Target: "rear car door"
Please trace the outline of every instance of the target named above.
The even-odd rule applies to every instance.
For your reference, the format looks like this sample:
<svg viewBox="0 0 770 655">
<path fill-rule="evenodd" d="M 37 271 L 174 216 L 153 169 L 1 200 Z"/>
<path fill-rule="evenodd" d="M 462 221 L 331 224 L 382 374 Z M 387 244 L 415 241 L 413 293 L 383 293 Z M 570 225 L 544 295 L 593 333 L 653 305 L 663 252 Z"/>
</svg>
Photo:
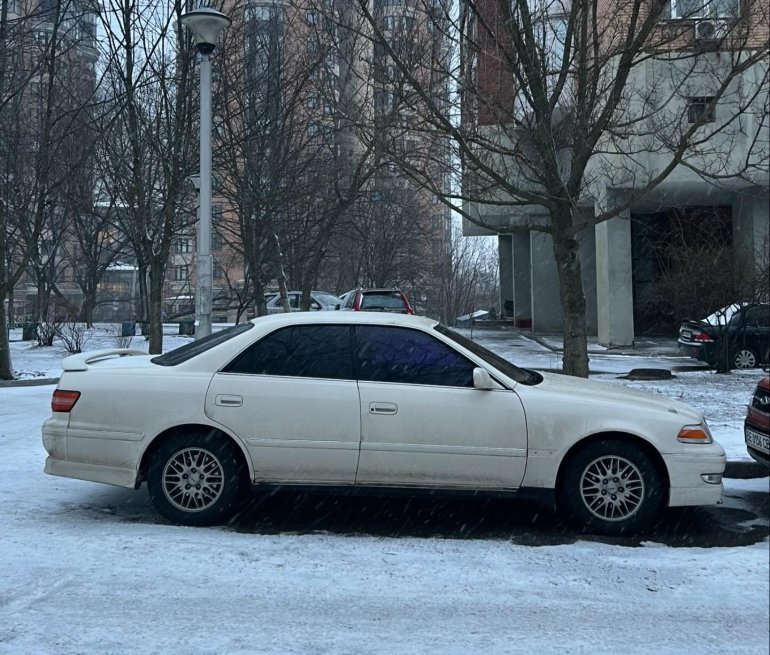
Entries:
<svg viewBox="0 0 770 655">
<path fill-rule="evenodd" d="M 526 463 L 527 443 L 526 421 L 522 405 L 516 393 L 510 389 L 480 390 L 473 387 L 474 363 L 439 339 L 423 331 L 395 326 L 359 326 L 355 327 L 355 343 L 361 403 L 362 436 L 356 484 L 453 488 L 517 488 L 523 477 Z"/>
<path fill-rule="evenodd" d="M 360 410 L 358 388 L 354 379 L 350 328 L 346 326 L 324 325 L 301 325 L 282 328 L 266 336 L 248 348 L 214 376 L 206 397 L 206 414 L 235 433 L 245 442 L 253 460 L 257 479 L 267 481 L 332 484 L 349 484 L 354 482 L 358 459 L 360 435 Z"/>
</svg>

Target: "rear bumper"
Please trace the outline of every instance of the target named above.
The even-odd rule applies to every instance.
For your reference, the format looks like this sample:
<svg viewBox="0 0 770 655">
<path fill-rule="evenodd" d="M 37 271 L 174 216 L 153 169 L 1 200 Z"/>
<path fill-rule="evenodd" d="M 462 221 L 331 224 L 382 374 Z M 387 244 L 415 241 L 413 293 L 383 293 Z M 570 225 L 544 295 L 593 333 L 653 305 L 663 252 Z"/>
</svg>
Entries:
<svg viewBox="0 0 770 655">
<path fill-rule="evenodd" d="M 705 344 L 695 344 L 679 340 L 677 343 L 679 351 L 684 355 L 707 363 L 711 363 L 713 359 L 711 356 L 711 348 Z"/>
<path fill-rule="evenodd" d="M 117 468 L 85 463 L 59 460 L 49 456 L 45 462 L 45 473 L 52 475 L 82 480 L 109 484 L 133 489 L 138 488 L 137 474 L 135 470 Z"/>
<path fill-rule="evenodd" d="M 136 434 L 107 433 L 69 429 L 57 416 L 47 420 L 42 426 L 42 439 L 44 447 L 48 454 L 45 464 L 45 473 L 53 475 L 109 484 L 133 489 L 139 487 L 138 463 L 139 459 L 138 450 L 142 435 Z"/>
</svg>

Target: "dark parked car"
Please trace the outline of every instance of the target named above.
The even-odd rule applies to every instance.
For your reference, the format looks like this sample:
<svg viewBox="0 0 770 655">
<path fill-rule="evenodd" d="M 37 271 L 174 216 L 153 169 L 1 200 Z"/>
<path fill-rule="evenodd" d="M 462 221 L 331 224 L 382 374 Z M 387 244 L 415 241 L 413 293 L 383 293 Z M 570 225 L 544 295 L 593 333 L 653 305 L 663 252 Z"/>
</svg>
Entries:
<svg viewBox="0 0 770 655">
<path fill-rule="evenodd" d="M 404 293 L 398 289 L 372 289 L 358 289 L 352 290 L 343 295 L 340 309 L 351 311 L 381 311 L 408 314 L 414 314 L 414 311 Z"/>
<path fill-rule="evenodd" d="M 770 303 L 746 303 L 733 305 L 720 310 L 705 319 L 698 321 L 686 320 L 680 325 L 678 344 L 681 351 L 714 367 L 745 369 L 767 366 L 770 362 Z"/>
<path fill-rule="evenodd" d="M 765 377 L 757 385 L 747 410 L 744 428 L 745 441 L 748 452 L 754 459 L 765 464 L 770 468 L 770 377 Z"/>
</svg>

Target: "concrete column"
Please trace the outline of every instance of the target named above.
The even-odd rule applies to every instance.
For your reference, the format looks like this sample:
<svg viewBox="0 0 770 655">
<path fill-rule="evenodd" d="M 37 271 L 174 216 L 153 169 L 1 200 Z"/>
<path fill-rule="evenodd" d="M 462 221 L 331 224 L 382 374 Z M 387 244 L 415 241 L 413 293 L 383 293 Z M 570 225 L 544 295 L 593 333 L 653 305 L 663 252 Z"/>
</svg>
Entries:
<svg viewBox="0 0 770 655">
<path fill-rule="evenodd" d="M 531 327 L 532 315 L 531 279 L 530 241 L 528 233 L 517 233 L 512 236 L 513 267 L 514 320 L 516 325 L 520 327 Z"/>
<path fill-rule="evenodd" d="M 498 240 L 499 266 L 500 292 L 500 316 L 504 319 L 513 317 L 514 290 L 513 273 L 513 263 L 512 240 L 511 235 L 499 235 Z"/>
<path fill-rule="evenodd" d="M 742 274 L 748 285 L 767 266 L 770 255 L 770 235 L 769 231 L 770 217 L 770 200 L 765 192 L 757 195 L 749 195 L 739 194 L 733 203 L 732 210 L 733 236 L 734 247 L 737 260 L 743 264 Z"/>
<path fill-rule="evenodd" d="M 632 346 L 634 339 L 632 268 L 631 231 L 630 212 L 626 210 L 622 216 L 598 224 L 595 229 L 596 249 L 596 284 L 597 328 L 599 344 L 609 347 Z"/>
<path fill-rule="evenodd" d="M 542 332 L 561 332 L 563 327 L 558 277 L 558 272 L 556 268 L 551 236 L 540 232 L 531 232 L 529 236 L 530 244 L 532 325 L 533 331 Z"/>
</svg>

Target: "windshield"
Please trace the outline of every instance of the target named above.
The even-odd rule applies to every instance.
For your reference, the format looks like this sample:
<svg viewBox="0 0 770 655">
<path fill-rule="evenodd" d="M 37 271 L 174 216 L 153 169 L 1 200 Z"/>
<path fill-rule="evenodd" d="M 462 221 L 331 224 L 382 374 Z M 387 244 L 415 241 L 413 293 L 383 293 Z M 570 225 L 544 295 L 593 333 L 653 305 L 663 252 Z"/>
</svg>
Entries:
<svg viewBox="0 0 770 655">
<path fill-rule="evenodd" d="M 195 340 L 166 353 L 153 358 L 151 362 L 158 365 L 165 366 L 174 366 L 186 361 L 236 336 L 253 328 L 254 326 L 250 321 L 232 326 L 211 334 L 198 340 Z"/>
<path fill-rule="evenodd" d="M 517 366 L 477 343 L 450 329 L 443 325 L 438 324 L 435 328 L 436 331 L 449 338 L 490 364 L 507 376 L 519 383 L 526 385 L 535 385 L 540 383 L 543 379 L 542 375 L 532 370 L 522 368 Z"/>
</svg>

